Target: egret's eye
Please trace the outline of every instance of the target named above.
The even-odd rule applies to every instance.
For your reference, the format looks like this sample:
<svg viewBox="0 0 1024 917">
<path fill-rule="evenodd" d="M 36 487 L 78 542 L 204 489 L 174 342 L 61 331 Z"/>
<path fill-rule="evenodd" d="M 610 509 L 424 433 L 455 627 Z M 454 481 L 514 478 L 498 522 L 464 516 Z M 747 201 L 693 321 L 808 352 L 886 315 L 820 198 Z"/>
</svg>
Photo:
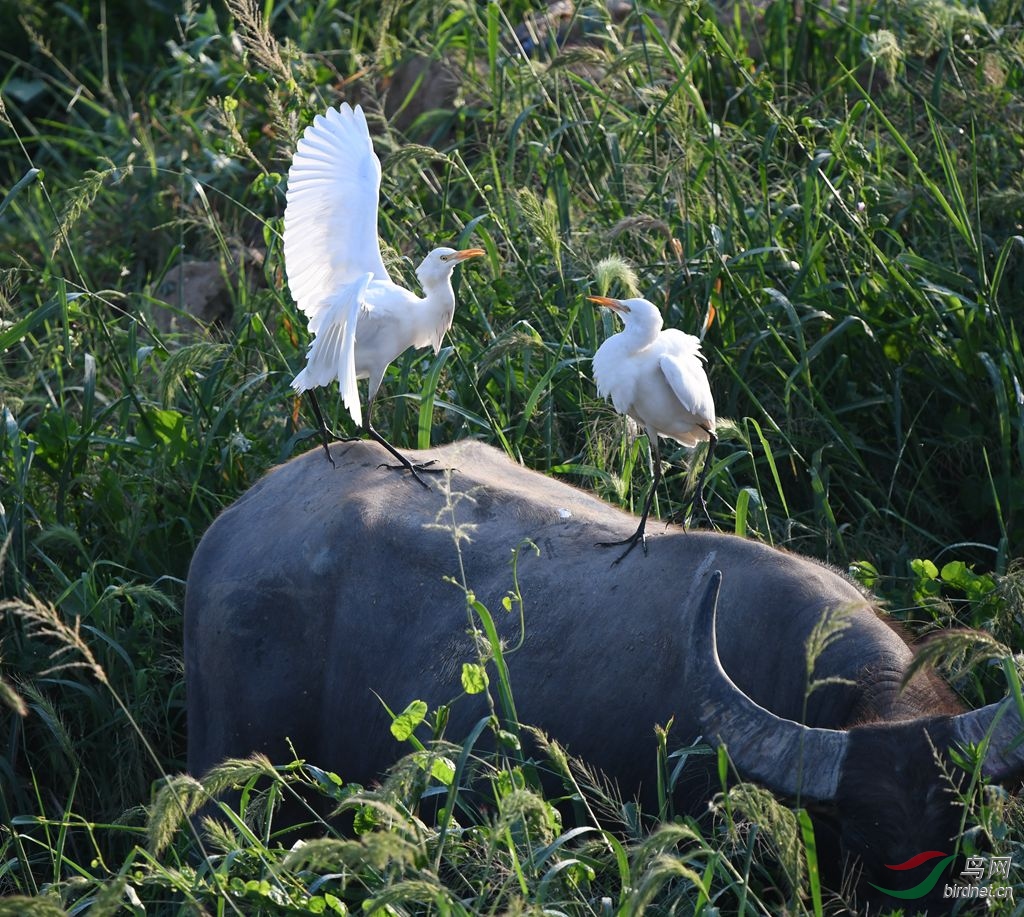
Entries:
<svg viewBox="0 0 1024 917">
<path fill-rule="evenodd" d="M 447 262 L 450 258 L 450 256 L 446 255 L 441 255 L 439 259 L 443 262 Z"/>
</svg>

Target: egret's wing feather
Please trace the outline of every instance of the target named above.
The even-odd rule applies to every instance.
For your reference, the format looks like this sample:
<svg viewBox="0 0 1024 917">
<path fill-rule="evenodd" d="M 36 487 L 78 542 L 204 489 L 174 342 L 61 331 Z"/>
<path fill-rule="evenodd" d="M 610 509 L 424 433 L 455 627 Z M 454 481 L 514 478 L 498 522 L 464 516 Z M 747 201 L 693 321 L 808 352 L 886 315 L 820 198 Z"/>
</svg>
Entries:
<svg viewBox="0 0 1024 917">
<path fill-rule="evenodd" d="M 665 378 L 683 407 L 697 418 L 708 423 L 710 429 L 714 429 L 716 418 L 714 402 L 707 376 L 703 366 L 703 356 L 700 351 L 699 341 L 695 337 L 678 332 L 678 338 L 674 335 L 666 341 L 668 345 L 659 358 L 659 366 Z"/>
<path fill-rule="evenodd" d="M 328 301 L 316 317 L 317 328 L 307 354 L 307 366 L 293 379 L 292 386 L 297 392 L 325 385 L 337 378 L 344 405 L 356 424 L 362 427 L 362 416 L 358 393 L 355 359 L 356 333 L 361 316 L 365 313 L 366 290 L 373 277 L 372 273 L 367 273 L 343 289 Z"/>
<path fill-rule="evenodd" d="M 390 363 L 410 345 L 407 340 L 403 342 L 402 335 L 396 333 L 403 317 L 418 305 L 420 299 L 414 293 L 393 283 L 379 283 L 375 279 L 367 294 L 364 310 L 361 314 L 358 335 L 359 362 L 368 370 L 373 365 Z"/>
<path fill-rule="evenodd" d="M 284 258 L 290 291 L 301 310 L 311 319 L 311 326 L 341 287 L 368 273 L 381 280 L 390 280 L 381 256 L 377 227 L 381 170 L 361 108 L 342 104 L 339 109 L 328 109 L 325 115 L 318 115 L 301 138 L 289 169 L 284 220 Z"/>
</svg>

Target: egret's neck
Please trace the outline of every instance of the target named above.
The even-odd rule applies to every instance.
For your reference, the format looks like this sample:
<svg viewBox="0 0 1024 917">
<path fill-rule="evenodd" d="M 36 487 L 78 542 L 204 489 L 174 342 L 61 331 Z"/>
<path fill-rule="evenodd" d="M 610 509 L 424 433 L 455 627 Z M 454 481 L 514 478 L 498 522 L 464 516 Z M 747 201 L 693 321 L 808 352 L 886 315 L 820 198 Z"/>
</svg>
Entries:
<svg viewBox="0 0 1024 917">
<path fill-rule="evenodd" d="M 439 349 L 444 335 L 452 325 L 456 303 L 450 276 L 442 278 L 434 277 L 420 277 L 424 295 L 417 308 L 411 310 L 407 319 L 415 325 L 416 331 L 414 346 L 432 346 L 436 353 Z"/>
<path fill-rule="evenodd" d="M 424 295 L 423 306 L 427 309 L 438 314 L 453 313 L 455 306 L 455 297 L 450 274 L 444 278 L 432 277 L 421 277 L 420 279 Z"/>
<path fill-rule="evenodd" d="M 624 327 L 620 334 L 627 347 L 632 351 L 640 350 L 650 345 L 658 338 L 661 328 L 661 322 L 644 322 L 632 321 Z"/>
</svg>

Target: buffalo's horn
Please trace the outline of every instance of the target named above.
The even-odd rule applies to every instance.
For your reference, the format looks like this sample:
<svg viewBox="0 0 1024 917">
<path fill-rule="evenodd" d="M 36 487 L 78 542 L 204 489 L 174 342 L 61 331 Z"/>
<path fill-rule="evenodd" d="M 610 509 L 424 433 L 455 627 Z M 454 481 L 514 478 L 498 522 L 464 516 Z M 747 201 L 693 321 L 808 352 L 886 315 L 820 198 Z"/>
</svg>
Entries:
<svg viewBox="0 0 1024 917">
<path fill-rule="evenodd" d="M 1024 728 L 1014 699 L 1010 697 L 1002 701 L 971 711 L 950 717 L 954 741 L 963 746 L 972 743 L 979 746 L 987 736 L 989 740 L 982 771 L 990 779 L 997 782 L 1020 774 L 1024 767 L 1024 741 L 1021 741 Z"/>
<path fill-rule="evenodd" d="M 778 716 L 758 705 L 737 687 L 723 668 L 718 654 L 715 621 L 722 573 L 715 570 L 693 621 L 691 648 L 694 660 L 698 703 L 697 712 L 705 737 L 715 745 L 725 745 L 732 761 L 741 777 L 757 782 L 781 795 L 824 802 L 835 799 L 847 750 L 847 735 L 844 731 L 810 727 Z"/>
</svg>

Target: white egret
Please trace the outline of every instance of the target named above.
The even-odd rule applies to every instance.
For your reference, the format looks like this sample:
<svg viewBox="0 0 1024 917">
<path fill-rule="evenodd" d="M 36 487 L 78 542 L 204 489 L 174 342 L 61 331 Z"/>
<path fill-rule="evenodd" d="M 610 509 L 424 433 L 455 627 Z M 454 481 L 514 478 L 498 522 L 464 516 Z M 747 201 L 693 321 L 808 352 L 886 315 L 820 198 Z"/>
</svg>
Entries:
<svg viewBox="0 0 1024 917">
<path fill-rule="evenodd" d="M 328 432 L 313 390 L 337 379 L 343 402 L 355 423 L 399 460 L 425 488 L 426 484 L 417 474 L 424 466 L 414 466 L 372 426 L 372 406 L 388 365 L 408 348 L 432 346 L 436 354 L 452 322 L 456 303 L 450 277 L 457 263 L 486 253 L 481 249 L 437 248 L 428 253 L 416 270 L 424 294 L 422 298 L 393 282 L 383 263 L 377 232 L 378 205 L 381 170 L 361 108 L 344 104 L 316 117 L 300 139 L 289 170 L 284 221 L 284 254 L 287 277 L 293 298 L 308 318 L 308 328 L 314 336 L 307 353 L 307 364 L 291 383 L 296 393 L 308 392 L 329 461 Z M 367 414 L 362 415 L 356 379 L 368 378 Z"/>
<path fill-rule="evenodd" d="M 654 478 L 644 504 L 638 529 L 629 538 L 615 542 L 601 542 L 601 546 L 629 545 L 615 563 L 627 556 L 639 540 L 646 549 L 645 526 L 662 473 L 658 437 L 670 438 L 691 449 L 704 441 L 709 443 L 707 456 L 687 510 L 698 503 L 710 522 L 703 494 L 708 467 L 717 441 L 715 408 L 698 338 L 675 329 L 662 329 L 662 315 L 654 304 L 644 299 L 619 300 L 601 296 L 589 296 L 589 300 L 618 313 L 623 323 L 623 330 L 604 341 L 593 357 L 593 369 L 599 395 L 609 398 L 617 411 L 634 419 L 647 432 L 653 457 Z"/>
</svg>

